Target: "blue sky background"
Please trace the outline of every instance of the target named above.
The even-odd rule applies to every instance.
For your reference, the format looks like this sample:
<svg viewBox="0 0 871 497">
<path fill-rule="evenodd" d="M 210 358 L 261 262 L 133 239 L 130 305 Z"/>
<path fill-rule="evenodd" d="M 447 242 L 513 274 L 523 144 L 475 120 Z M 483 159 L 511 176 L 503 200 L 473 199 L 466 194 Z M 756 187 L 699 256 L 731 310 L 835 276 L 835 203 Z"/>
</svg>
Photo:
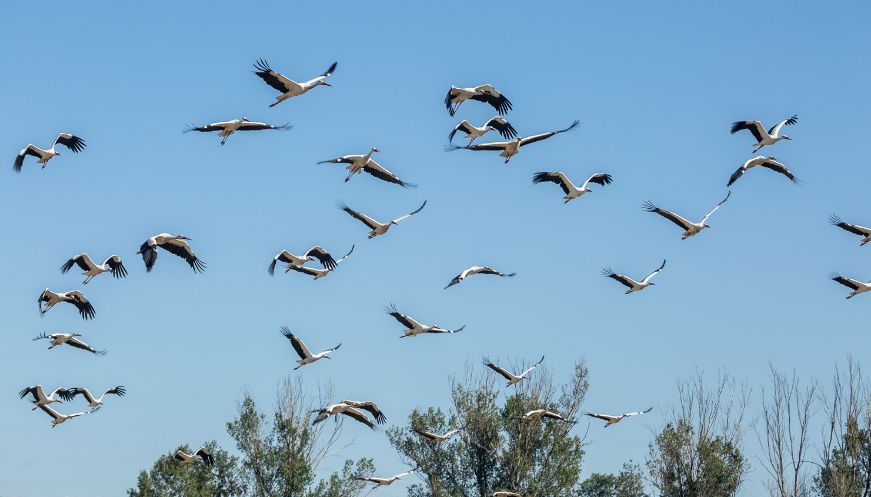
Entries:
<svg viewBox="0 0 871 497">
<path fill-rule="evenodd" d="M 447 404 L 450 377 L 483 357 L 530 362 L 545 353 L 547 369 L 564 378 L 578 358 L 586 358 L 592 374 L 587 409 L 618 412 L 656 406 L 650 415 L 605 432 L 593 426 L 583 473 L 616 471 L 625 459 L 640 460 L 676 394 L 675 381 L 699 368 L 712 373 L 722 368 L 759 389 L 771 364 L 822 378 L 850 352 L 862 365 L 869 361 L 868 296 L 845 302 L 847 290 L 826 279 L 831 270 L 871 280 L 870 249 L 825 221 L 833 211 L 849 222 L 871 223 L 863 203 L 871 177 L 866 157 L 871 76 L 866 64 L 870 5 L 856 1 L 825 9 L 811 2 L 641 2 L 540 5 L 511 1 L 467 12 L 459 4 L 274 2 L 8 3 L 3 6 L 0 148 L 9 160 L 0 185 L 0 209 L 4 346 L 0 348 L 0 496 L 119 496 L 155 458 L 182 443 L 197 445 L 213 438 L 232 449 L 224 428 L 245 389 L 268 409 L 279 381 L 291 372 L 292 350 L 277 330 L 287 324 L 315 350 L 344 342 L 335 359 L 297 371 L 312 388 L 332 382 L 339 398 L 372 398 L 399 424 L 413 408 Z M 506 167 L 495 153 L 442 151 L 454 123 L 441 104 L 449 85 L 472 86 L 486 82 L 496 84 L 515 104 L 507 117 L 523 135 L 561 128 L 580 118 L 582 128 L 525 149 Z M 730 173 L 751 155 L 752 136 L 728 134 L 731 121 L 759 118 L 768 125 L 796 112 L 801 120 L 787 131 L 795 140 L 767 148 L 805 182 L 798 187 L 767 171 L 751 171 L 735 185 L 733 197 L 710 221 L 712 230 L 683 242 L 677 227 L 640 209 L 645 198 L 697 220 L 722 197 Z M 34 383 L 101 388 L 123 383 L 128 397 L 110 400 L 101 412 L 51 430 L 49 418 L 16 397 L 17 390 Z M 57 271 L 66 258 L 83 251 L 97 259 L 118 252 L 130 270 L 127 280 L 99 277 L 84 289 L 98 316 L 84 323 L 69 306 L 58 306 L 40 320 L 34 301 L 45 286 L 59 291 L 80 288 L 81 277 Z M 269 278 L 265 267 L 280 248 L 299 252 L 317 242 L 339 255 L 356 242 L 357 250 L 338 271 L 317 283 L 294 273 Z M 269 110 L 276 93 L 250 72 L 259 56 L 291 78 L 308 80 L 338 60 L 332 84 Z M 197 276 L 179 259 L 161 252 L 155 272 L 147 275 L 135 250 L 150 235 L 164 231 L 187 234 L 209 270 Z M 317 161 L 374 147 L 382 149 L 378 161 L 420 188 L 405 190 L 360 175 L 345 185 L 339 166 L 315 166 Z M 346 457 L 372 456 L 380 473 L 391 474 L 406 468 L 381 433 L 348 425 L 342 440 L 354 444 L 324 466 L 331 471 Z M 81 154 L 64 153 L 41 172 L 30 158 L 18 176 L 10 170 L 16 152 L 28 142 L 47 147 L 61 129 L 83 136 L 89 147 Z M 221 148 L 216 136 L 180 133 L 184 125 L 242 117 L 295 125 L 291 132 L 236 134 Z M 579 182 L 595 170 L 612 173 L 615 183 L 564 206 L 557 185 L 532 185 L 534 171 L 562 170 Z M 401 328 L 381 311 L 390 302 L 423 321 L 468 328 L 460 335 L 396 340 Z M 335 208 L 341 200 L 381 220 L 416 208 L 426 198 L 427 209 L 381 238 L 366 240 L 366 228 Z M 29 340 L 38 333 L 79 330 L 90 344 L 111 350 L 103 359 Z M 641 278 L 665 258 L 670 262 L 651 290 L 627 297 L 617 283 L 598 276 L 602 266 Z M 519 273 L 513 280 L 475 278 L 447 291 L 441 289 L 456 273 L 475 263 Z M 467 102 L 456 116 L 479 124 L 494 114 L 490 107 Z M 764 472 L 757 466 L 744 493 L 761 492 Z M 381 497 L 404 496 L 400 486 L 378 490 Z"/>
</svg>

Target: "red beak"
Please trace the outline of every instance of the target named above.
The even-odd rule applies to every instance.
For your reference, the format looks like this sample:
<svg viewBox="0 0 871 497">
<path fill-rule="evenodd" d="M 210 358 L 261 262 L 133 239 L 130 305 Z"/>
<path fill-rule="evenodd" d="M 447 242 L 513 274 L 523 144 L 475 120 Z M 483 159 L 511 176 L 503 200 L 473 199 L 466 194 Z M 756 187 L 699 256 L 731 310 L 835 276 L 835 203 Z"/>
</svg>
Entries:
<svg viewBox="0 0 871 497">
<path fill-rule="evenodd" d="M 326 82 L 322 81 L 320 84 L 322 85 L 331 87 L 332 85 Z"/>
</svg>

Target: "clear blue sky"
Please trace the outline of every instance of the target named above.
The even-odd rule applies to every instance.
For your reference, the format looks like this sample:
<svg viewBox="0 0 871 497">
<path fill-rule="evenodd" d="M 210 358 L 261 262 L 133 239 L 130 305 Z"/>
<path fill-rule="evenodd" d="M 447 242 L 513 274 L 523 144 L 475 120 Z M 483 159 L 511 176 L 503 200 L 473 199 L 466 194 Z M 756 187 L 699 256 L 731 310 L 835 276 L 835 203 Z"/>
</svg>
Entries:
<svg viewBox="0 0 871 497">
<path fill-rule="evenodd" d="M 803 375 L 826 376 L 849 352 L 867 366 L 869 295 L 845 302 L 847 290 L 826 279 L 831 270 L 871 280 L 870 249 L 825 221 L 832 211 L 851 221 L 871 224 L 871 213 L 863 207 L 871 177 L 865 146 L 869 135 L 868 3 L 848 2 L 829 9 L 810 2 L 633 2 L 531 6 L 523 1 L 465 10 L 458 4 L 381 3 L 199 2 L 4 4 L 0 141 L 9 163 L 0 173 L 0 209 L 4 346 L 0 350 L 0 496 L 118 496 L 161 454 L 181 443 L 196 445 L 213 438 L 232 449 L 224 430 L 244 389 L 270 409 L 278 382 L 291 372 L 292 351 L 277 330 L 287 324 L 316 349 L 344 342 L 335 359 L 297 371 L 312 387 L 332 382 L 339 397 L 376 399 L 394 423 L 403 423 L 412 408 L 446 404 L 450 376 L 483 357 L 530 361 L 545 353 L 547 369 L 564 377 L 580 357 L 591 367 L 588 409 L 619 412 L 655 405 L 654 413 L 606 432 L 593 427 L 584 472 L 617 470 L 626 459 L 640 460 L 676 393 L 674 382 L 699 367 L 712 373 L 722 368 L 758 387 L 771 363 Z M 579 118 L 583 127 L 525 150 L 506 167 L 494 153 L 442 151 L 454 121 L 441 103 L 449 85 L 469 86 L 493 82 L 515 103 L 508 118 L 523 135 L 560 128 Z M 645 198 L 696 219 L 725 194 L 728 175 L 751 155 L 752 137 L 727 133 L 731 121 L 757 118 L 768 124 L 795 113 L 801 116 L 790 141 L 768 149 L 805 181 L 798 187 L 767 171 L 752 171 L 735 185 L 732 199 L 711 220 L 712 230 L 683 242 L 676 227 L 640 209 Z M 123 383 L 128 397 L 110 400 L 100 413 L 50 430 L 49 419 L 16 397 L 17 390 L 34 383 L 102 388 Z M 84 251 L 99 259 L 116 252 L 124 258 L 131 274 L 118 282 L 102 275 L 84 289 L 98 312 L 90 323 L 60 305 L 40 320 L 34 302 L 42 288 L 79 289 L 80 276 L 57 271 L 68 256 Z M 296 274 L 268 277 L 266 267 L 278 249 L 303 250 L 316 242 L 339 254 L 356 242 L 357 250 L 340 270 L 317 283 Z M 275 93 L 250 72 L 259 56 L 290 77 L 307 80 L 338 60 L 332 84 L 269 110 Z M 199 276 L 172 255 L 161 253 L 155 271 L 148 275 L 135 253 L 142 240 L 161 231 L 187 234 L 209 269 Z M 380 147 L 379 162 L 421 187 L 409 191 L 360 176 L 345 185 L 342 170 L 315 161 L 365 150 Z M 382 434 L 347 426 L 344 443 L 355 443 L 326 465 L 336 469 L 345 457 L 372 456 L 381 474 L 405 468 Z M 40 172 L 29 158 L 21 175 L 12 173 L 13 157 L 24 144 L 48 145 L 61 129 L 83 136 L 89 147 L 81 154 L 65 153 Z M 217 137 L 180 133 L 184 125 L 242 117 L 295 125 L 290 132 L 235 135 L 221 148 Z M 579 181 L 596 170 L 612 174 L 615 182 L 565 206 L 556 185 L 532 185 L 531 175 L 540 170 L 562 170 Z M 398 341 L 399 327 L 381 311 L 391 301 L 423 321 L 468 326 L 463 334 Z M 364 227 L 335 208 L 340 200 L 381 219 L 404 213 L 428 199 L 428 208 L 384 237 L 367 241 Z M 98 358 L 29 341 L 35 334 L 76 330 L 110 355 Z M 626 298 L 619 284 L 598 276 L 602 266 L 641 277 L 665 259 L 670 261 L 652 289 Z M 480 278 L 443 291 L 451 276 L 476 263 L 519 273 L 513 280 Z M 456 117 L 482 123 L 493 110 L 471 102 Z M 745 488 L 748 496 L 763 489 L 759 470 Z M 380 497 L 401 497 L 400 487 L 379 490 Z"/>
</svg>

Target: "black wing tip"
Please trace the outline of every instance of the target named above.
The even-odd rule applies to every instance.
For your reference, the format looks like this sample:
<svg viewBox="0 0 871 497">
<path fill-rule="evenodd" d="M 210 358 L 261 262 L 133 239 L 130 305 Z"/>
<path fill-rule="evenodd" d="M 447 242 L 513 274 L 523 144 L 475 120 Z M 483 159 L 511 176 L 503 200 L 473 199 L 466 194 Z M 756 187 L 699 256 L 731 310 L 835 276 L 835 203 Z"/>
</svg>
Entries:
<svg viewBox="0 0 871 497">
<path fill-rule="evenodd" d="M 793 125 L 797 123 L 798 118 L 797 114 L 795 114 L 793 115 L 785 121 L 785 125 Z"/>
<path fill-rule="evenodd" d="M 616 274 L 612 269 L 611 267 L 605 267 L 601 270 L 601 274 L 606 277 L 610 277 L 612 275 Z"/>
<path fill-rule="evenodd" d="M 837 214 L 833 213 L 828 218 L 830 224 L 837 226 L 844 223 L 841 219 Z"/>
<path fill-rule="evenodd" d="M 550 172 L 542 171 L 543 172 L 538 172 L 534 174 L 532 179 L 533 183 L 540 183 L 546 181 L 546 178 L 551 174 Z"/>
<path fill-rule="evenodd" d="M 266 60 L 261 58 L 258 58 L 256 62 L 254 64 L 255 69 L 257 69 L 257 72 L 267 72 L 271 71 L 271 68 Z"/>
<path fill-rule="evenodd" d="M 642 207 L 645 211 L 650 212 L 656 212 L 658 209 L 655 204 L 654 204 L 649 200 L 645 200 L 642 205 Z"/>
<path fill-rule="evenodd" d="M 745 121 L 735 121 L 737 122 L 733 122 L 730 129 L 730 133 L 733 134 L 737 133 L 737 132 L 747 128 L 747 122 Z"/>
</svg>

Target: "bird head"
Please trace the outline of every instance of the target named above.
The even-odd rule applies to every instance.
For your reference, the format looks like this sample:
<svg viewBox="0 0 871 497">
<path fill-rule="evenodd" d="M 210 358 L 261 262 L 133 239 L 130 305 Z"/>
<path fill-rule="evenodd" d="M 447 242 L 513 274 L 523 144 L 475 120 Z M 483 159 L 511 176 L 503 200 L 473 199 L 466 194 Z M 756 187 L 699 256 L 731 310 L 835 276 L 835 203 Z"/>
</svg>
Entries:
<svg viewBox="0 0 871 497">
<path fill-rule="evenodd" d="M 243 116 L 241 119 L 242 122 L 250 122 L 248 118 Z"/>
<path fill-rule="evenodd" d="M 586 193 L 587 192 L 592 192 L 592 190 L 588 188 L 584 188 L 584 190 L 582 190 Z"/>
<path fill-rule="evenodd" d="M 791 137 L 787 136 L 788 135 L 784 135 L 783 134 L 782 139 L 788 140 L 792 140 Z"/>
<path fill-rule="evenodd" d="M 391 225 L 397 225 L 398 223 L 396 221 L 392 220 L 390 222 Z"/>
<path fill-rule="evenodd" d="M 651 286 L 655 286 L 655 283 L 653 282 L 649 282 L 650 287 Z"/>
<path fill-rule="evenodd" d="M 180 234 L 175 237 L 176 240 L 191 240 L 191 238 L 190 238 L 185 235 Z"/>
<path fill-rule="evenodd" d="M 710 225 L 706 224 L 703 224 L 703 228 L 710 228 Z"/>
<path fill-rule="evenodd" d="M 332 85 L 323 80 L 320 80 L 317 85 L 328 86 L 326 87 L 331 87 Z"/>
<path fill-rule="evenodd" d="M 83 336 L 79 333 L 74 333 L 76 332 L 70 334 L 71 337 L 76 337 Z"/>
<path fill-rule="evenodd" d="M 380 150 L 376 147 L 373 146 L 371 149 L 371 152 L 374 153 L 380 152 Z"/>
</svg>

